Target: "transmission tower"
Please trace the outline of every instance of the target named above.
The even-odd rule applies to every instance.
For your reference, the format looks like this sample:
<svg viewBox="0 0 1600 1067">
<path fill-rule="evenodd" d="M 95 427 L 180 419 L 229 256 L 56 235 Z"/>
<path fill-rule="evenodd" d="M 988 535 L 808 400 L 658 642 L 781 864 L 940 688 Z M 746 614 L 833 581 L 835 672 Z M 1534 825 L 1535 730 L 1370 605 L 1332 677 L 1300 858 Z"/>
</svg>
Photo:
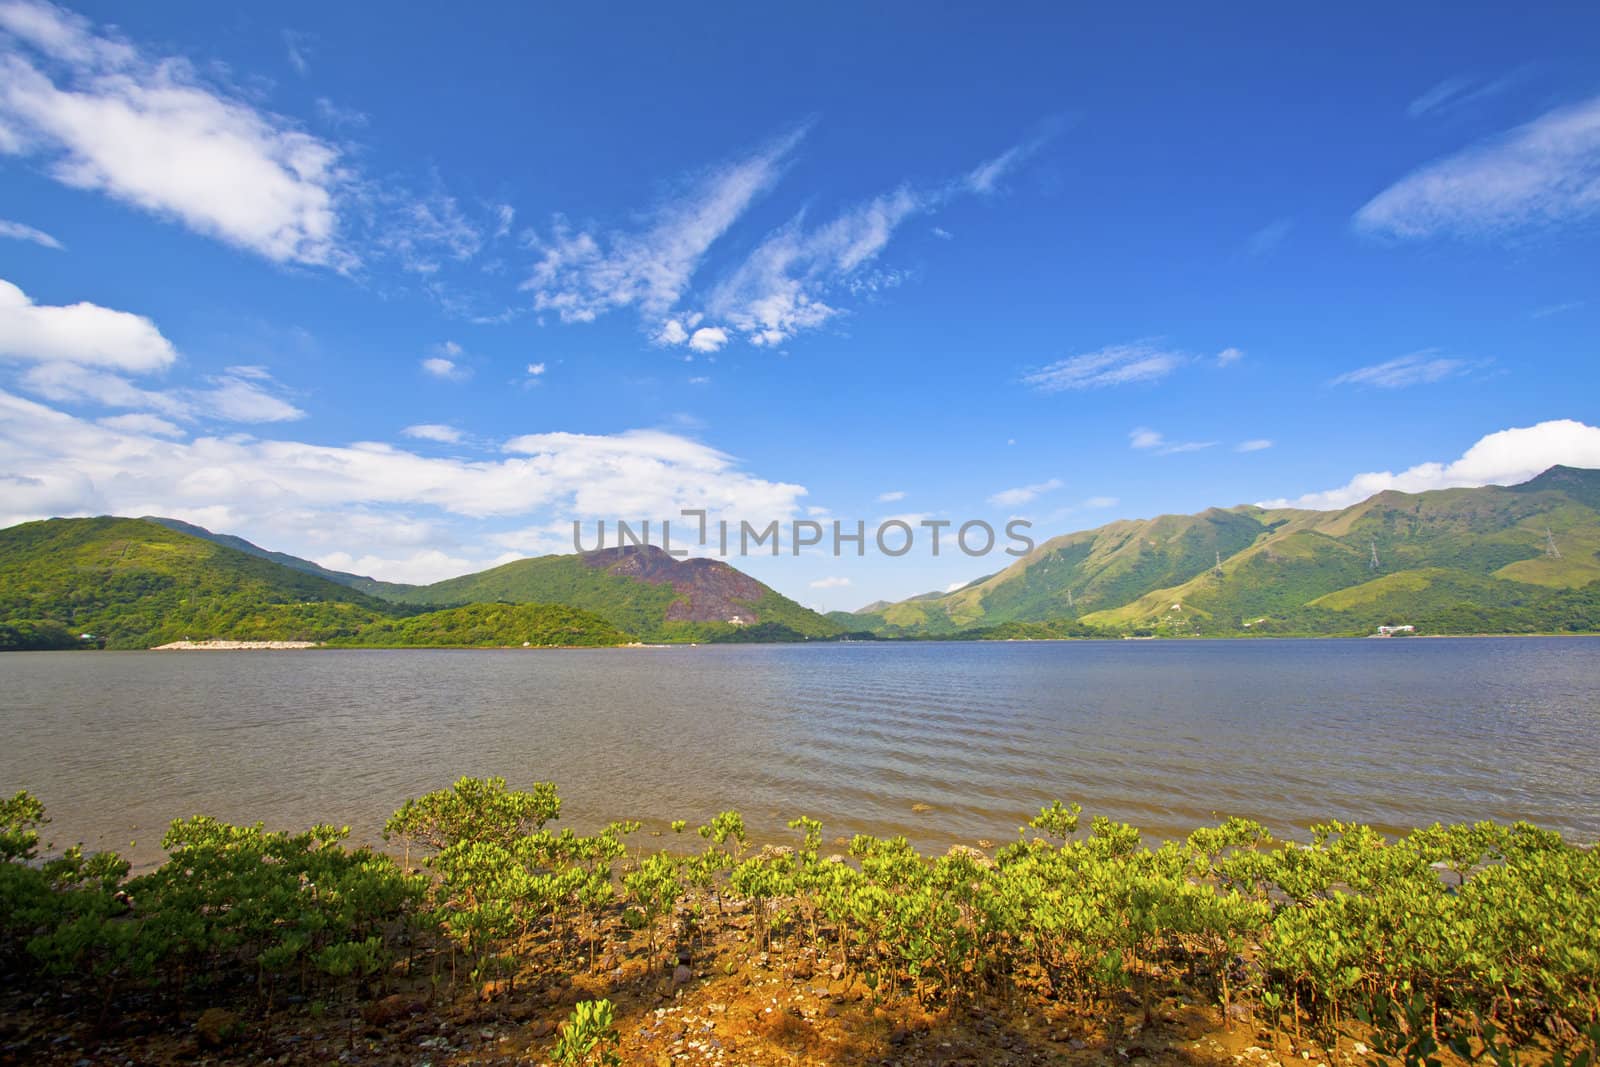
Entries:
<svg viewBox="0 0 1600 1067">
<path fill-rule="evenodd" d="M 1371 549 L 1370 568 L 1375 571 L 1380 569 L 1380 562 L 1378 553 L 1374 539 L 1369 540 Z"/>
<path fill-rule="evenodd" d="M 1075 611 L 1073 595 L 1072 591 L 1070 587 L 1066 590 L 1069 609 L 1069 611 Z"/>
<path fill-rule="evenodd" d="M 1220 551 L 1217 549 L 1215 556 L 1216 561 L 1213 573 L 1216 578 L 1220 580 L 1224 577 L 1220 556 Z"/>
<path fill-rule="evenodd" d="M 1562 559 L 1561 554 L 1554 540 L 1551 530 L 1547 527 L 1546 531 L 1547 539 L 1547 546 L 1546 553 L 1548 557 L 1555 559 Z"/>
</svg>

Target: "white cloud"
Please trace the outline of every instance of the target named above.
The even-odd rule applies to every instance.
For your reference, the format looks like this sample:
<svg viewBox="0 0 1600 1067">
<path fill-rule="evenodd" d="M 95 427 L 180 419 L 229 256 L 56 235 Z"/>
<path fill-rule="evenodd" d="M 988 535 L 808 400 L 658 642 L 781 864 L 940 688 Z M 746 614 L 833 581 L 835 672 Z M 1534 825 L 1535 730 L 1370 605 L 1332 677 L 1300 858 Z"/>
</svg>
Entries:
<svg viewBox="0 0 1600 1067">
<path fill-rule="evenodd" d="M 56 180 L 76 188 L 96 191 L 276 261 L 332 266 L 349 263 L 337 244 L 336 192 L 347 179 L 335 147 L 294 127 L 290 122 L 208 86 L 188 62 L 172 58 L 153 60 L 114 36 L 96 34 L 88 20 L 44 3 L 16 0 L 0 7 L 0 28 L 12 34 L 0 40 L 0 122 L 19 135 L 6 151 L 46 159 Z"/>
<path fill-rule="evenodd" d="M 482 562 L 502 552 L 480 526 L 511 518 L 538 518 L 570 529 L 571 518 L 672 517 L 683 507 L 706 507 L 715 518 L 764 522 L 792 516 L 806 490 L 798 485 L 769 481 L 739 469 L 733 458 L 702 443 L 661 431 L 634 431 L 608 436 L 559 433 L 528 435 L 507 443 L 505 456 L 494 460 L 435 458 L 377 443 L 332 446 L 231 434 L 174 442 L 154 433 L 100 425 L 0 390 L 0 468 L 19 480 L 0 496 L 0 526 L 52 515 L 165 513 L 321 560 L 356 546 L 374 558 L 402 559 L 436 548 L 453 559 Z"/>
<path fill-rule="evenodd" d="M 292 421 L 304 417 L 305 412 L 266 391 L 258 381 L 229 375 L 212 378 L 212 389 L 189 391 L 187 395 L 198 413 L 223 420 L 254 423 Z"/>
<path fill-rule="evenodd" d="M 68 363 L 84 366 L 97 366 L 131 372 L 146 372 L 164 369 L 177 360 L 176 350 L 149 318 L 84 302 L 63 306 L 40 305 L 33 302 L 19 287 L 0 279 L 0 357 L 39 363 Z"/>
<path fill-rule="evenodd" d="M 948 230 L 939 226 L 935 226 L 930 229 L 934 236 L 947 241 L 953 239 L 953 234 Z"/>
<path fill-rule="evenodd" d="M 50 234 L 31 226 L 13 221 L 0 219 L 0 238 L 26 241 L 54 250 L 63 250 L 64 246 Z"/>
<path fill-rule="evenodd" d="M 1246 247 L 1248 254 L 1254 257 L 1264 256 L 1277 249 L 1288 235 L 1293 226 L 1293 221 L 1289 219 L 1278 219 L 1255 231 L 1250 237 Z"/>
<path fill-rule="evenodd" d="M 1468 366 L 1464 360 L 1441 357 L 1436 354 L 1437 350 L 1430 349 L 1410 354 L 1382 363 L 1360 368 L 1335 377 L 1330 384 L 1372 385 L 1382 388 L 1397 388 L 1437 382 L 1462 372 Z"/>
<path fill-rule="evenodd" d="M 425 372 L 436 377 L 449 380 L 455 380 L 466 376 L 466 372 L 451 360 L 437 356 L 424 358 L 419 364 Z"/>
<path fill-rule="evenodd" d="M 706 306 L 710 315 L 731 324 L 755 345 L 777 345 L 800 331 L 818 327 L 840 312 L 826 301 L 831 288 L 848 282 L 861 268 L 877 259 L 903 221 L 938 205 L 945 194 L 918 192 L 905 186 L 856 206 L 815 229 L 806 229 L 803 214 L 767 238 L 745 260 L 741 266 L 714 288 Z"/>
<path fill-rule="evenodd" d="M 1083 506 L 1087 508 L 1098 509 L 1113 507 L 1119 503 L 1119 499 L 1115 497 L 1105 496 L 1095 496 L 1085 500 Z"/>
<path fill-rule="evenodd" d="M 151 435 L 161 437 L 181 437 L 186 433 L 182 428 L 167 420 L 151 414 L 137 413 L 106 417 L 98 420 L 99 425 L 125 433 Z"/>
<path fill-rule="evenodd" d="M 526 368 L 526 373 L 530 376 L 538 377 L 544 375 L 547 368 L 545 362 L 538 362 L 536 363 L 529 363 Z"/>
<path fill-rule="evenodd" d="M 944 588 L 943 592 L 947 594 L 951 593 L 963 588 L 972 582 L 969 580 L 958 580 L 949 584 Z"/>
<path fill-rule="evenodd" d="M 1555 110 L 1491 140 L 1422 167 L 1377 195 L 1357 212 L 1354 223 L 1362 229 L 1402 238 L 1423 238 L 1446 235 L 1473 237 L 1501 235 L 1519 229 L 1552 226 L 1582 219 L 1600 211 L 1600 96 Z"/>
<path fill-rule="evenodd" d="M 370 121 L 369 116 L 360 110 L 341 106 L 326 97 L 319 97 L 313 102 L 317 115 L 327 125 L 342 129 L 358 129 L 367 126 Z"/>
<path fill-rule="evenodd" d="M 1218 366 L 1226 367 L 1242 359 L 1245 355 L 1244 351 L 1236 347 L 1226 347 L 1217 354 L 1216 359 Z"/>
<path fill-rule="evenodd" d="M 905 185 L 869 199 L 812 228 L 803 211 L 758 244 L 739 265 L 709 286 L 699 312 L 682 308 L 708 251 L 776 181 L 806 130 L 802 128 L 776 140 L 747 157 L 717 169 L 656 209 L 643 229 L 606 234 L 576 228 L 558 215 L 549 238 L 536 242 L 542 254 L 522 288 L 533 292 L 535 310 L 555 313 L 563 322 L 589 322 L 614 309 L 635 308 L 655 343 L 713 351 L 737 332 L 756 345 L 778 345 L 800 331 L 815 328 L 842 312 L 832 301 L 835 288 L 867 297 L 902 283 L 904 271 L 870 269 L 903 221 L 935 210 L 954 196 L 993 193 L 997 182 L 1036 150 L 1049 134 L 1007 151 L 956 180 L 922 190 Z"/>
<path fill-rule="evenodd" d="M 696 352 L 707 353 L 715 352 L 722 348 L 727 342 L 728 338 L 726 331 L 719 327 L 703 327 L 696 330 L 689 341 L 689 347 Z"/>
<path fill-rule="evenodd" d="M 1194 452 L 1214 447 L 1217 442 L 1169 442 L 1160 432 L 1147 428 L 1138 428 L 1130 432 L 1130 447 L 1139 450 L 1151 451 L 1157 454 L 1164 455 Z"/>
<path fill-rule="evenodd" d="M 1491 81 L 1483 82 L 1471 78 L 1457 77 L 1440 81 L 1408 104 L 1406 111 L 1408 116 L 1415 119 L 1436 113 L 1442 114 L 1501 93 L 1516 83 L 1518 73 Z"/>
<path fill-rule="evenodd" d="M 308 34 L 286 29 L 283 34 L 287 60 L 296 73 L 302 77 L 308 76 L 310 72 L 308 54 L 311 50 L 312 39 Z"/>
<path fill-rule="evenodd" d="M 1269 449 L 1274 446 L 1274 442 L 1268 439 L 1252 439 L 1241 442 L 1235 446 L 1234 451 L 1241 453 L 1247 453 Z"/>
<path fill-rule="evenodd" d="M 427 374 L 444 380 L 461 381 L 471 377 L 472 370 L 458 362 L 464 353 L 462 346 L 454 341 L 447 340 L 432 347 L 432 355 L 421 360 L 419 365 Z"/>
<path fill-rule="evenodd" d="M 1024 376 L 1024 383 L 1042 392 L 1056 392 L 1160 380 L 1191 360 L 1187 354 L 1145 342 L 1108 346 L 1099 350 L 1062 359 Z"/>
<path fill-rule="evenodd" d="M 691 385 L 705 385 L 710 383 L 712 379 L 708 376 L 693 376 L 687 379 L 687 383 Z"/>
<path fill-rule="evenodd" d="M 902 490 L 896 490 L 894 491 L 887 491 L 879 494 L 875 499 L 879 502 L 897 502 L 905 499 L 907 493 Z"/>
<path fill-rule="evenodd" d="M 1600 429 L 1571 419 L 1546 421 L 1529 427 L 1508 429 L 1484 436 L 1455 461 L 1447 463 L 1433 462 L 1419 464 L 1399 473 L 1385 471 L 1359 474 L 1339 488 L 1263 503 L 1267 508 L 1288 506 L 1321 510 L 1342 508 L 1385 490 L 1416 492 L 1446 488 L 1518 484 L 1557 464 L 1586 468 L 1600 468 Z"/>
<path fill-rule="evenodd" d="M 188 418 L 192 416 L 191 406 L 176 394 L 158 390 L 149 390 L 137 385 L 121 374 L 104 369 L 63 362 L 36 365 L 23 373 L 21 383 L 27 391 L 60 402 L 83 401 L 108 407 L 127 408 L 141 408 L 175 418 Z"/>
<path fill-rule="evenodd" d="M 989 195 L 997 191 L 1002 180 L 1035 154 L 1057 134 L 1061 127 L 1061 122 L 1051 122 L 1043 132 L 1027 141 L 1012 147 L 994 158 L 981 163 L 966 175 L 962 182 L 967 191 L 980 195 Z"/>
<path fill-rule="evenodd" d="M 1580 308 L 1586 305 L 1586 300 L 1577 300 L 1542 306 L 1534 310 L 1530 316 L 1536 319 L 1542 319 Z"/>
<path fill-rule="evenodd" d="M 813 589 L 828 589 L 849 587 L 852 583 L 848 577 L 835 577 L 831 576 L 811 581 L 808 586 Z"/>
<path fill-rule="evenodd" d="M 473 572 L 488 565 L 511 562 L 514 556 L 487 560 L 455 556 L 438 549 L 427 549 L 403 556 L 389 557 L 367 554 L 355 556 L 347 552 L 330 552 L 314 561 L 330 569 L 368 576 L 382 575 L 382 580 L 412 584 L 427 584 Z"/>
<path fill-rule="evenodd" d="M 417 439 L 450 444 L 459 443 L 462 439 L 462 432 L 448 425 L 438 424 L 417 424 L 405 428 L 400 432 L 405 436 Z"/>
<path fill-rule="evenodd" d="M 1163 435 L 1156 431 L 1146 428 L 1138 428 L 1130 433 L 1130 446 L 1136 449 L 1153 449 L 1161 446 L 1164 442 Z"/>
<path fill-rule="evenodd" d="M 1047 481 L 1001 491 L 989 497 L 987 502 L 998 507 L 1016 507 L 1029 503 L 1042 494 L 1061 488 L 1064 483 L 1058 479 L 1049 479 Z"/>
<path fill-rule="evenodd" d="M 304 412 L 268 391 L 272 380 L 228 374 L 207 377 L 207 387 L 187 387 L 158 390 L 142 388 L 114 371 L 62 362 L 36 365 L 23 374 L 21 382 L 31 392 L 59 402 L 87 402 L 105 407 L 143 409 L 173 419 L 188 421 L 200 418 L 239 422 L 270 422 L 291 421 L 304 417 Z"/>
<path fill-rule="evenodd" d="M 533 292 L 536 310 L 554 312 L 565 322 L 587 322 L 610 310 L 635 306 L 648 317 L 665 316 L 679 301 L 709 248 L 777 179 L 788 156 L 807 131 L 801 128 L 779 137 L 746 157 L 712 170 L 680 195 L 658 206 L 645 230 L 600 236 L 573 229 L 565 219 L 557 216 L 551 237 L 538 242 L 543 255 L 522 287 Z"/>
</svg>

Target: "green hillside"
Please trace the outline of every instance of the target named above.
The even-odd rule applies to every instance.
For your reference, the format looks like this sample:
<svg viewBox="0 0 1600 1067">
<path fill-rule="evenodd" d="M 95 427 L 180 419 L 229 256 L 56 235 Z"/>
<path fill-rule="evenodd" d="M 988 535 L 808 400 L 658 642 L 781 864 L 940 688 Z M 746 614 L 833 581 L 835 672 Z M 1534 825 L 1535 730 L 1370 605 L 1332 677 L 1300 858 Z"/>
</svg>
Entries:
<svg viewBox="0 0 1600 1067">
<path fill-rule="evenodd" d="M 1123 520 L 1100 528 L 1053 538 L 1004 570 L 947 594 L 928 594 L 856 615 L 856 627 L 886 634 L 952 633 L 966 628 L 1016 622 L 1047 622 L 1078 618 L 1098 610 L 1121 605 L 1151 590 L 1179 582 L 1212 569 L 1219 553 L 1224 559 L 1254 542 L 1270 528 L 1256 509 L 1212 510 L 1193 516 L 1163 516 L 1148 520 Z"/>
<path fill-rule="evenodd" d="M 648 641 L 705 641 L 747 639 L 799 639 L 833 637 L 843 628 L 722 562 L 704 559 L 678 560 L 655 548 L 630 549 L 522 559 L 489 570 L 395 593 L 398 602 L 422 605 L 454 605 L 486 601 L 558 603 L 594 614 L 613 626 Z"/>
<path fill-rule="evenodd" d="M 1278 633 L 1363 633 L 1381 624 L 1411 623 L 1424 632 L 1590 632 L 1600 628 L 1600 471 L 1557 467 L 1520 486 L 1444 490 L 1415 494 L 1385 492 L 1341 510 L 1328 512 L 1248 507 L 1126 521 L 1052 539 L 1004 571 L 945 595 L 918 597 L 851 616 L 860 628 L 886 635 L 934 635 L 1007 624 L 1073 620 L 1105 632 L 1211 635 Z"/>
<path fill-rule="evenodd" d="M 555 604 L 478 604 L 432 612 L 383 602 L 303 568 L 276 562 L 276 552 L 234 550 L 223 536 L 189 534 L 176 524 L 131 518 L 52 519 L 0 530 L 0 650 L 52 649 L 77 647 L 146 648 L 176 640 L 302 640 L 354 646 L 433 647 L 612 645 L 634 641 L 631 635 L 587 612 Z"/>
<path fill-rule="evenodd" d="M 285 553 L 265 549 L 243 538 L 232 535 L 215 533 L 203 527 L 172 518 L 145 516 L 142 521 L 156 523 L 178 532 L 201 538 L 226 547 L 345 585 L 370 596 L 392 599 L 394 595 L 411 588 L 407 585 L 386 582 L 369 577 L 330 569 L 308 560 Z"/>
<path fill-rule="evenodd" d="M 0 531 L 0 622 L 13 626 L 54 624 L 76 635 L 88 633 L 109 648 L 144 648 L 180 639 L 320 640 L 353 635 L 363 626 L 394 613 L 394 608 L 338 583 L 142 520 L 104 517 L 31 522 Z"/>
<path fill-rule="evenodd" d="M 366 625 L 351 637 L 334 639 L 331 644 L 373 647 L 513 647 L 610 646 L 632 642 L 633 638 L 594 615 L 562 605 L 480 603 L 457 608 L 439 610 L 403 618 L 377 620 Z"/>
</svg>

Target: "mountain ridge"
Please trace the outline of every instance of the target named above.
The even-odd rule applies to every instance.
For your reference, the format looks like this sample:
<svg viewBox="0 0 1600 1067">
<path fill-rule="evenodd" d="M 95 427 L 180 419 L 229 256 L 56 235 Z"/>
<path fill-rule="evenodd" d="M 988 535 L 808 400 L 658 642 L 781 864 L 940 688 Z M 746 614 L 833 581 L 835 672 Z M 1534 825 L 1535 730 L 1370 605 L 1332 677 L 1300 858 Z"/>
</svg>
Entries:
<svg viewBox="0 0 1600 1067">
<path fill-rule="evenodd" d="M 1519 632 L 1540 612 L 1587 618 L 1586 588 L 1600 580 L 1600 471 L 1558 465 L 1520 484 L 1406 493 L 1388 489 L 1342 509 L 1326 511 L 1244 505 L 1148 519 L 1126 519 L 1050 538 L 1004 570 L 937 597 L 922 595 L 860 609 L 851 615 L 858 626 L 882 636 L 952 635 L 970 628 L 1072 620 L 1109 631 L 1191 634 L 1359 631 L 1381 615 L 1404 615 L 1415 606 L 1443 617 L 1492 619 L 1497 611 Z M 1404 573 L 1406 580 L 1371 583 Z M 1362 594 L 1337 594 L 1371 584 Z"/>
</svg>

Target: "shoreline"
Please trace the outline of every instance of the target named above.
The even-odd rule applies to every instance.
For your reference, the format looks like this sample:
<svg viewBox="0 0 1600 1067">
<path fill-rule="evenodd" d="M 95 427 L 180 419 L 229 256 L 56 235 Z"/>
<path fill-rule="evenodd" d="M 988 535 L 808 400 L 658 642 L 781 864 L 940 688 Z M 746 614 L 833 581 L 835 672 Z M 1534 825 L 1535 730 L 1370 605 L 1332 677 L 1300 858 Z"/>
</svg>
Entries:
<svg viewBox="0 0 1600 1067">
<path fill-rule="evenodd" d="M 778 647 L 840 645 L 899 645 L 937 643 L 960 644 L 1058 644 L 1104 642 L 1220 642 L 1388 640 L 1517 639 L 1597 639 L 1600 633 L 1549 632 L 1529 633 L 1479 633 L 1455 634 L 1413 634 L 1398 638 L 1372 634 L 1321 634 L 1074 637 L 973 639 L 950 635 L 931 637 L 886 637 L 874 639 L 843 640 L 829 639 L 771 642 L 634 642 L 606 645 L 376 645 L 331 643 L 326 641 L 235 640 L 177 641 L 144 649 L 70 649 L 34 651 L 144 651 L 163 652 L 208 651 L 552 651 L 629 649 L 638 650 L 707 647 Z"/>
</svg>

